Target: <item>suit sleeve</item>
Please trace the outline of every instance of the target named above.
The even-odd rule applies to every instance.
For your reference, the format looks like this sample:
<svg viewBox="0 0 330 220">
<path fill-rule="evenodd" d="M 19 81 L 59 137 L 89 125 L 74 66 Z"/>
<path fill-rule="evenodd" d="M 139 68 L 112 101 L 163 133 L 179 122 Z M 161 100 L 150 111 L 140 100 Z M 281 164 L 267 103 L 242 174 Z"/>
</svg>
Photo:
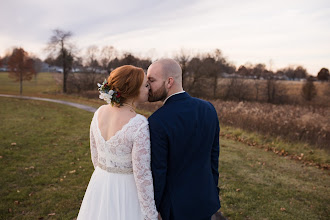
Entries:
<svg viewBox="0 0 330 220">
<path fill-rule="evenodd" d="M 218 117 L 216 113 L 216 117 L 215 121 L 216 125 L 216 130 L 214 136 L 213 144 L 211 154 L 211 162 L 212 172 L 215 184 L 217 188 L 219 194 L 220 189 L 219 189 L 218 185 L 219 173 L 218 169 L 219 165 L 219 152 L 220 148 L 219 143 L 219 134 L 220 130 Z"/>
<path fill-rule="evenodd" d="M 155 198 L 156 207 L 159 212 L 160 210 L 160 206 L 162 199 L 166 183 L 167 170 L 168 160 L 167 162 L 168 154 L 168 140 L 163 126 L 160 121 L 156 118 L 151 116 L 148 120 L 149 120 L 150 133 L 151 147 L 151 167 L 153 178 Z"/>
</svg>

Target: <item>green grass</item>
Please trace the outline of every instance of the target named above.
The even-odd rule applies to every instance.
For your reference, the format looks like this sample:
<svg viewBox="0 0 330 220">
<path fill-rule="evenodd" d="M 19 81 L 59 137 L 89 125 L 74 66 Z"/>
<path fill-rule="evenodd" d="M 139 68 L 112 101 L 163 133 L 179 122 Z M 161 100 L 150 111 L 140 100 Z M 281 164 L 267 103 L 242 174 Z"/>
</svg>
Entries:
<svg viewBox="0 0 330 220">
<path fill-rule="evenodd" d="M 299 156 L 302 163 L 307 163 L 308 165 L 311 161 L 313 165 L 317 164 L 322 165 L 330 165 L 330 154 L 329 150 L 317 148 L 306 143 L 302 142 L 292 142 L 286 141 L 280 137 L 274 138 L 276 137 L 267 136 L 253 132 L 244 131 L 244 130 L 227 126 L 221 126 L 221 133 L 225 136 L 230 134 L 231 139 L 238 139 L 245 143 L 249 143 L 257 147 L 265 149 L 273 149 L 269 151 L 281 151 L 289 156 Z"/>
<path fill-rule="evenodd" d="M 55 82 L 51 73 L 40 73 L 30 81 L 23 81 L 23 95 L 30 95 L 43 94 L 60 92 L 61 91 L 61 87 L 55 83 Z M 10 94 L 19 95 L 19 82 L 18 82 L 13 79 L 8 77 L 8 73 L 4 72 L 0 72 L 0 93 L 6 94 Z"/>
<path fill-rule="evenodd" d="M 313 167 L 305 166 L 299 162 L 282 157 L 280 157 L 275 154 L 250 146 L 230 140 L 225 139 L 221 141 L 220 163 L 219 164 L 221 196 L 222 207 L 221 210 L 229 219 L 328 219 L 330 208 L 330 193 L 329 189 L 330 185 L 330 179 L 329 172 Z"/>
<path fill-rule="evenodd" d="M 30 81 L 23 81 L 23 96 L 33 96 L 46 98 L 57 99 L 67 101 L 75 102 L 81 104 L 89 105 L 90 106 L 97 107 L 103 104 L 102 100 L 96 99 L 91 99 L 75 94 L 64 94 L 60 91 L 62 91 L 62 85 L 58 85 L 52 74 L 53 73 L 43 73 L 39 73 L 36 78 L 34 78 Z M 0 72 L 0 94 L 19 95 L 19 82 L 16 82 L 12 79 L 8 77 L 8 73 Z"/>
<path fill-rule="evenodd" d="M 0 176 L 0 219 L 34 219 L 38 218 L 69 219 L 75 218 L 79 210 L 81 201 L 93 170 L 90 158 L 89 141 L 89 127 L 93 113 L 54 103 L 26 100 L 0 98 L 0 127 L 1 131 L 0 154 Z M 301 162 L 278 156 L 271 152 L 228 139 L 222 138 L 219 166 L 220 172 L 220 193 L 222 205 L 221 211 L 230 219 L 327 219 L 329 215 L 330 194 L 329 190 L 330 176 L 328 171 L 305 165 Z M 55 212 L 55 216 L 47 215 Z M 74 174 L 69 172 L 75 170 Z"/>
<path fill-rule="evenodd" d="M 72 219 L 77 213 L 93 168 L 90 161 L 89 138 L 89 125 L 93 114 L 85 111 L 59 104 L 45 102 L 14 99 L 0 98 L 1 107 L 0 112 L 0 127 L 1 131 L 0 160 L 0 186 L 0 219 L 35 219 L 41 217 L 46 217 L 51 213 L 56 213 L 55 218 Z M 71 174 L 73 170 L 77 171 Z"/>
</svg>

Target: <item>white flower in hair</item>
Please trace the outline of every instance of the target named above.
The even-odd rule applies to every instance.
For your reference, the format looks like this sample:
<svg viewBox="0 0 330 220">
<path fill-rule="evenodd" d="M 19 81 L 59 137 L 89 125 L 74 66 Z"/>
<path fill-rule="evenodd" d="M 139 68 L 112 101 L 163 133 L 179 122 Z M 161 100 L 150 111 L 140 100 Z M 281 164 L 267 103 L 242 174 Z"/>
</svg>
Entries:
<svg viewBox="0 0 330 220">
<path fill-rule="evenodd" d="M 110 88 L 108 84 L 107 80 L 104 80 L 103 84 L 97 83 L 98 89 L 100 93 L 99 98 L 104 100 L 109 104 L 110 104 L 114 105 L 115 103 L 118 105 L 122 105 L 121 100 L 121 94 L 118 92 L 114 90 L 110 89 Z"/>
</svg>

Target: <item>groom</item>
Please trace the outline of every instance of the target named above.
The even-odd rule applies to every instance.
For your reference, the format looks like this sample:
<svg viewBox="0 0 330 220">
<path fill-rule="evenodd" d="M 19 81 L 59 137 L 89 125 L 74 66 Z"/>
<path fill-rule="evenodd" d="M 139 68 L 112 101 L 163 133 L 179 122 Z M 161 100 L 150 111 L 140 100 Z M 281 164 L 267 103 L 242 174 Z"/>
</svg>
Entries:
<svg viewBox="0 0 330 220">
<path fill-rule="evenodd" d="M 154 184 L 155 200 L 157 209 L 160 213 L 163 220 L 210 220 L 212 216 L 220 207 L 218 181 L 219 133 L 219 123 L 216 111 L 211 103 L 192 97 L 182 89 L 182 71 L 180 65 L 175 61 L 171 59 L 162 59 L 151 64 L 147 71 L 147 75 L 150 86 L 149 99 L 150 102 L 163 101 L 163 106 L 150 116 L 149 120 L 151 144 L 151 165 Z"/>
</svg>

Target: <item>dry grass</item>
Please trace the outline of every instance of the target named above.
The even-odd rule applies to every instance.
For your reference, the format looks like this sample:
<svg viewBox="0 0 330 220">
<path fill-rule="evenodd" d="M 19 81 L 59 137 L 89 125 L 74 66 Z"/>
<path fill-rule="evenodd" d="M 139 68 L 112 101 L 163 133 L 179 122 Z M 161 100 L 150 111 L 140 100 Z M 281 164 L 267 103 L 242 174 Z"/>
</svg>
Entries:
<svg viewBox="0 0 330 220">
<path fill-rule="evenodd" d="M 239 100 L 240 97 L 242 100 L 263 102 L 267 102 L 268 97 L 267 90 L 267 80 L 237 79 L 237 83 L 230 88 L 231 80 L 233 79 L 223 78 L 219 78 L 217 86 L 216 95 L 217 98 L 235 100 Z M 280 80 L 275 83 L 276 89 L 277 103 L 295 104 L 304 105 L 308 105 L 325 106 L 330 107 L 330 82 L 314 82 L 316 89 L 317 94 L 312 100 L 308 102 L 302 97 L 301 92 L 304 81 L 280 81 Z M 213 80 L 209 78 L 201 78 L 196 84 L 195 88 L 191 88 L 187 84 L 185 89 L 191 94 L 195 96 L 213 98 Z M 232 95 L 231 97 L 226 97 L 229 87 Z M 239 98 L 237 93 L 240 93 Z"/>
<path fill-rule="evenodd" d="M 241 103 L 233 102 L 213 101 L 213 103 L 218 112 L 221 123 L 227 125 L 243 129 L 273 136 L 279 136 L 290 140 L 307 142 L 321 148 L 329 149 L 330 137 L 330 108 L 323 107 L 303 106 L 281 105 L 276 105 L 263 103 L 239 102 Z"/>
<path fill-rule="evenodd" d="M 330 150 L 330 108 L 326 107 L 304 106 L 282 105 L 277 105 L 265 103 L 241 102 L 214 100 L 216 101 L 211 101 L 217 110 L 221 124 L 238 128 L 245 130 L 256 132 L 274 137 L 281 137 L 288 140 L 295 141 L 300 141 L 309 143 L 317 147 Z M 152 112 L 159 108 L 162 103 L 158 102 L 156 103 L 149 103 L 139 106 L 139 108 Z"/>
</svg>

